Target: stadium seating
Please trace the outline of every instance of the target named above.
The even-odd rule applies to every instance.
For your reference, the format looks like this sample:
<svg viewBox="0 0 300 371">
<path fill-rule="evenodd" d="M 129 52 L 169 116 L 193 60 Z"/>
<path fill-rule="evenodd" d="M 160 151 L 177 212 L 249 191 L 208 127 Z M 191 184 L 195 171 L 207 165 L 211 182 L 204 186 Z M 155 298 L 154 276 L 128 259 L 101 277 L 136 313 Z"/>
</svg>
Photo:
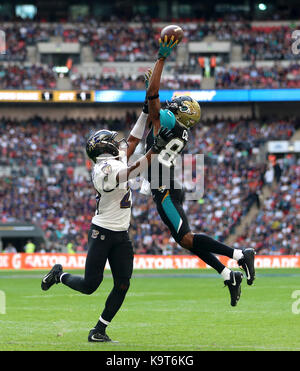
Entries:
<svg viewBox="0 0 300 371">
<path fill-rule="evenodd" d="M 45 65 L 19 64 L 5 63 L 0 65 L 0 89 L 14 89 L 27 90 L 56 89 L 56 81 L 57 77 L 55 71 L 54 73 L 52 69 Z"/>
<path fill-rule="evenodd" d="M 291 46 L 292 42 L 291 35 L 298 22 L 291 24 L 285 21 L 267 22 L 263 26 L 258 22 L 195 22 L 183 23 L 185 36 L 178 49 L 168 59 L 169 72 L 162 82 L 165 89 L 201 89 L 203 77 L 216 78 L 213 88 L 276 88 L 280 87 L 295 88 L 299 87 L 299 67 L 297 55 L 293 54 Z M 6 23 L 1 27 L 6 34 L 6 53 L 0 55 L 0 61 L 13 62 L 19 61 L 28 63 L 27 69 L 33 69 L 32 76 L 36 73 L 36 66 L 48 51 L 60 53 L 69 46 L 74 59 L 70 72 L 70 88 L 85 90 L 94 88 L 103 89 L 142 89 L 140 77 L 146 69 L 145 62 L 152 66 L 157 52 L 157 40 L 163 23 L 152 21 L 141 23 L 108 22 L 104 23 L 93 21 L 88 23 L 38 23 L 34 22 Z M 56 85 L 52 80 L 58 78 L 48 66 L 51 84 L 41 84 L 44 89 L 55 89 Z M 217 52 L 216 67 L 209 66 L 209 55 Z M 202 68 L 197 58 L 204 53 L 207 65 Z M 85 63 L 95 64 L 91 72 L 85 73 Z M 27 86 L 38 89 L 40 85 L 32 82 Z M 261 65 L 260 62 L 271 62 L 272 66 Z M 246 66 L 241 66 L 239 62 L 245 62 Z M 274 65 L 274 61 L 280 63 Z M 12 88 L 8 83 L 8 88 Z"/>
<path fill-rule="evenodd" d="M 274 183 L 267 186 L 267 194 L 260 206 L 259 211 L 256 217 L 247 228 L 237 239 L 234 245 L 237 247 L 254 247 L 259 254 L 284 255 L 298 255 L 300 252 L 300 239 L 298 234 L 300 219 L 299 185 L 300 169 L 300 162 L 295 155 L 289 155 L 279 160 L 282 170 L 277 178 L 274 176 Z"/>
<path fill-rule="evenodd" d="M 242 118 L 205 120 L 194 131 L 186 152 L 205 154 L 205 195 L 196 202 L 186 202 L 185 206 L 192 227 L 224 242 L 235 231 L 254 203 L 259 207 L 257 215 L 235 241 L 236 246 L 252 246 L 261 254 L 299 253 L 299 236 L 295 233 L 289 239 L 289 232 L 299 230 L 299 161 L 295 156 L 285 157 L 279 161 L 283 175 L 271 189 L 265 182 L 268 160 L 257 157 L 257 149 L 270 139 L 285 140 L 292 137 L 298 124 L 293 119 L 277 120 L 270 118 L 262 121 Z M 86 137 L 95 126 L 128 132 L 131 124 L 137 119 L 133 112 L 122 118 L 72 119 L 50 119 L 34 117 L 28 120 L 12 120 L 4 117 L 0 121 L 0 162 L 1 168 L 0 193 L 3 201 L 0 205 L 2 222 L 22 219 L 35 222 L 42 227 L 50 244 L 46 247 L 47 251 L 60 251 L 70 241 L 78 252 L 86 250 L 86 233 L 95 204 L 89 173 L 91 164 L 87 161 L 84 151 Z M 110 22 L 98 22 L 93 19 L 88 22 L 4 22 L 1 27 L 6 37 L 6 54 L 0 54 L 0 90 L 54 90 L 60 87 L 60 75 L 53 70 L 52 63 L 44 63 L 48 53 L 70 52 L 75 57 L 70 61 L 62 90 L 105 90 L 109 89 L 132 90 L 144 90 L 143 74 L 155 61 L 160 28 L 165 24 L 157 20 L 127 22 L 117 19 Z M 276 21 L 262 22 L 185 20 L 183 24 L 184 38 L 167 63 L 162 77 L 161 88 L 167 90 L 296 88 L 300 88 L 300 64 L 291 49 L 291 33 L 300 22 Z M 133 214 L 134 220 L 130 233 L 137 253 L 149 254 L 187 254 L 172 239 L 161 221 L 151 200 L 134 190 Z"/>
<path fill-rule="evenodd" d="M 19 121 L 2 118 L 0 121 L 1 149 L 0 158 L 2 176 L 0 181 L 1 205 L 1 222 L 7 222 L 21 219 L 36 223 L 42 227 L 49 242 L 48 251 L 59 251 L 70 241 L 77 252 L 85 251 L 87 230 L 96 205 L 89 172 L 91 164 L 87 160 L 84 152 L 85 139 L 94 127 L 112 128 L 128 132 L 131 124 L 136 120 L 136 113 L 128 113 L 125 118 L 108 120 L 100 117 L 96 120 L 66 119 L 59 121 L 35 117 L 29 120 Z M 186 150 L 188 154 L 205 153 L 205 195 L 197 202 L 186 201 L 185 206 L 192 228 L 224 241 L 240 222 L 260 193 L 264 183 L 264 176 L 267 163 L 257 161 L 255 148 L 274 138 L 281 139 L 288 139 L 294 134 L 296 122 L 289 120 L 275 121 L 271 119 L 262 123 L 256 120 L 245 119 L 205 121 L 194 130 L 191 141 Z M 161 221 L 151 199 L 134 190 L 133 197 L 133 219 L 130 233 L 137 253 L 156 254 L 187 254 L 172 240 L 168 231 Z M 299 165 L 290 160 L 287 164 L 282 177 L 282 187 L 289 183 L 291 197 L 296 196 L 295 169 L 299 177 Z M 288 213 L 289 208 L 272 202 L 273 213 L 280 212 L 283 206 L 287 221 L 293 219 L 298 211 L 294 200 L 290 201 L 293 205 L 292 214 Z M 250 232 L 262 223 L 259 218 L 242 240 L 250 239 Z M 273 194 L 272 199 L 276 200 L 280 194 Z"/>
</svg>

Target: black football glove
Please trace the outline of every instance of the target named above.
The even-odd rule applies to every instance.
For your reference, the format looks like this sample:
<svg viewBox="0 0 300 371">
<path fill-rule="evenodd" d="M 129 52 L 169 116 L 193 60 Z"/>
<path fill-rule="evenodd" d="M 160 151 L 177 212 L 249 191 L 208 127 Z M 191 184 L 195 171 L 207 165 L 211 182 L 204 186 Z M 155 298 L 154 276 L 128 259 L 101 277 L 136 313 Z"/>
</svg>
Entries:
<svg viewBox="0 0 300 371">
<path fill-rule="evenodd" d="M 161 150 L 165 148 L 166 144 L 172 139 L 173 139 L 173 135 L 172 131 L 166 128 L 160 128 L 160 129 L 157 135 L 154 139 L 154 142 L 152 146 L 152 151 L 155 153 L 160 153 Z"/>
</svg>

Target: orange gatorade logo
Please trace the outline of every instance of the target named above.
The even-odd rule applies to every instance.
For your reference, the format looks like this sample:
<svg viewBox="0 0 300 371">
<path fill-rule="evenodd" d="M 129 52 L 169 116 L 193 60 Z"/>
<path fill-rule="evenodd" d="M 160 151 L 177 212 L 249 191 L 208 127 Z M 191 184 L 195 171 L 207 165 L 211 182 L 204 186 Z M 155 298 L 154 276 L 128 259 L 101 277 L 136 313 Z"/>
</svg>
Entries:
<svg viewBox="0 0 300 371">
<path fill-rule="evenodd" d="M 4 253 L 0 255 L 0 270 L 18 270 L 23 269 L 28 270 L 41 269 L 49 270 L 55 264 L 60 264 L 66 269 L 85 269 L 86 254 L 73 254 L 53 253 L 49 254 L 37 253 L 31 254 L 19 253 L 15 254 L 11 253 Z M 211 268 L 197 257 L 188 255 L 171 256 L 149 255 L 135 255 L 134 260 L 134 269 L 184 269 Z M 294 256 L 290 255 L 282 256 L 270 256 L 256 255 L 255 260 L 255 264 L 256 268 L 295 268 L 300 267 L 300 256 Z M 236 261 L 225 257 L 219 257 L 222 263 L 230 268 L 238 268 Z M 106 269 L 110 268 L 107 262 Z"/>
</svg>

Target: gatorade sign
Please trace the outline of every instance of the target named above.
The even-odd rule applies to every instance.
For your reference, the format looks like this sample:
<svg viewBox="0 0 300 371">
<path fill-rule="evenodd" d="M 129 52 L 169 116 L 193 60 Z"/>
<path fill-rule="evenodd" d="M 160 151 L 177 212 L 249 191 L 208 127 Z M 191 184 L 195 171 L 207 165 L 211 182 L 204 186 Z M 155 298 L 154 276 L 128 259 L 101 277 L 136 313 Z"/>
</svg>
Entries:
<svg viewBox="0 0 300 371">
<path fill-rule="evenodd" d="M 56 253 L 48 254 L 36 253 L 30 254 L 22 253 L 16 254 L 4 253 L 0 255 L 0 270 L 49 270 L 55 264 L 60 264 L 66 269 L 85 269 L 86 254 L 70 254 Z M 134 260 L 134 269 L 184 269 L 211 268 L 197 257 L 189 255 L 168 256 L 156 255 L 135 255 Z M 257 255 L 255 258 L 255 264 L 256 268 L 296 268 L 300 267 L 300 256 L 294 256 L 290 255 L 282 256 L 269 256 Z M 238 268 L 236 261 L 225 257 L 219 257 L 222 263 L 230 268 Z M 105 269 L 109 268 L 108 263 Z"/>
</svg>

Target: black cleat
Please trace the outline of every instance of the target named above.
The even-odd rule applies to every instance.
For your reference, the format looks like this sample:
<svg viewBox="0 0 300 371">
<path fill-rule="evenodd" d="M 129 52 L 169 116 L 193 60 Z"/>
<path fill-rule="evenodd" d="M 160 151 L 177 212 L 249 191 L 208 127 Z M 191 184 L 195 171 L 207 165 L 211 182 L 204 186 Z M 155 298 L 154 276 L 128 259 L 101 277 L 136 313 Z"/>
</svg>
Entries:
<svg viewBox="0 0 300 371">
<path fill-rule="evenodd" d="M 230 280 L 228 280 L 224 281 L 225 286 L 228 286 L 230 292 L 231 300 L 231 306 L 236 306 L 241 294 L 241 285 L 243 277 L 243 275 L 241 272 L 235 271 L 231 271 L 230 276 Z"/>
<path fill-rule="evenodd" d="M 245 256 L 238 261 L 238 265 L 242 267 L 246 274 L 247 280 L 247 284 L 251 286 L 255 278 L 255 266 L 254 262 L 255 250 L 252 248 L 247 248 L 243 250 L 243 255 Z"/>
<path fill-rule="evenodd" d="M 59 264 L 55 264 L 49 272 L 43 277 L 41 285 L 42 290 L 47 291 L 52 285 L 57 284 L 60 282 L 60 276 L 63 271 L 63 269 L 61 265 Z"/>
<path fill-rule="evenodd" d="M 107 334 L 102 334 L 98 332 L 99 331 L 94 328 L 91 330 L 90 331 L 88 337 L 88 341 L 91 342 L 113 342 L 109 337 Z"/>
</svg>

